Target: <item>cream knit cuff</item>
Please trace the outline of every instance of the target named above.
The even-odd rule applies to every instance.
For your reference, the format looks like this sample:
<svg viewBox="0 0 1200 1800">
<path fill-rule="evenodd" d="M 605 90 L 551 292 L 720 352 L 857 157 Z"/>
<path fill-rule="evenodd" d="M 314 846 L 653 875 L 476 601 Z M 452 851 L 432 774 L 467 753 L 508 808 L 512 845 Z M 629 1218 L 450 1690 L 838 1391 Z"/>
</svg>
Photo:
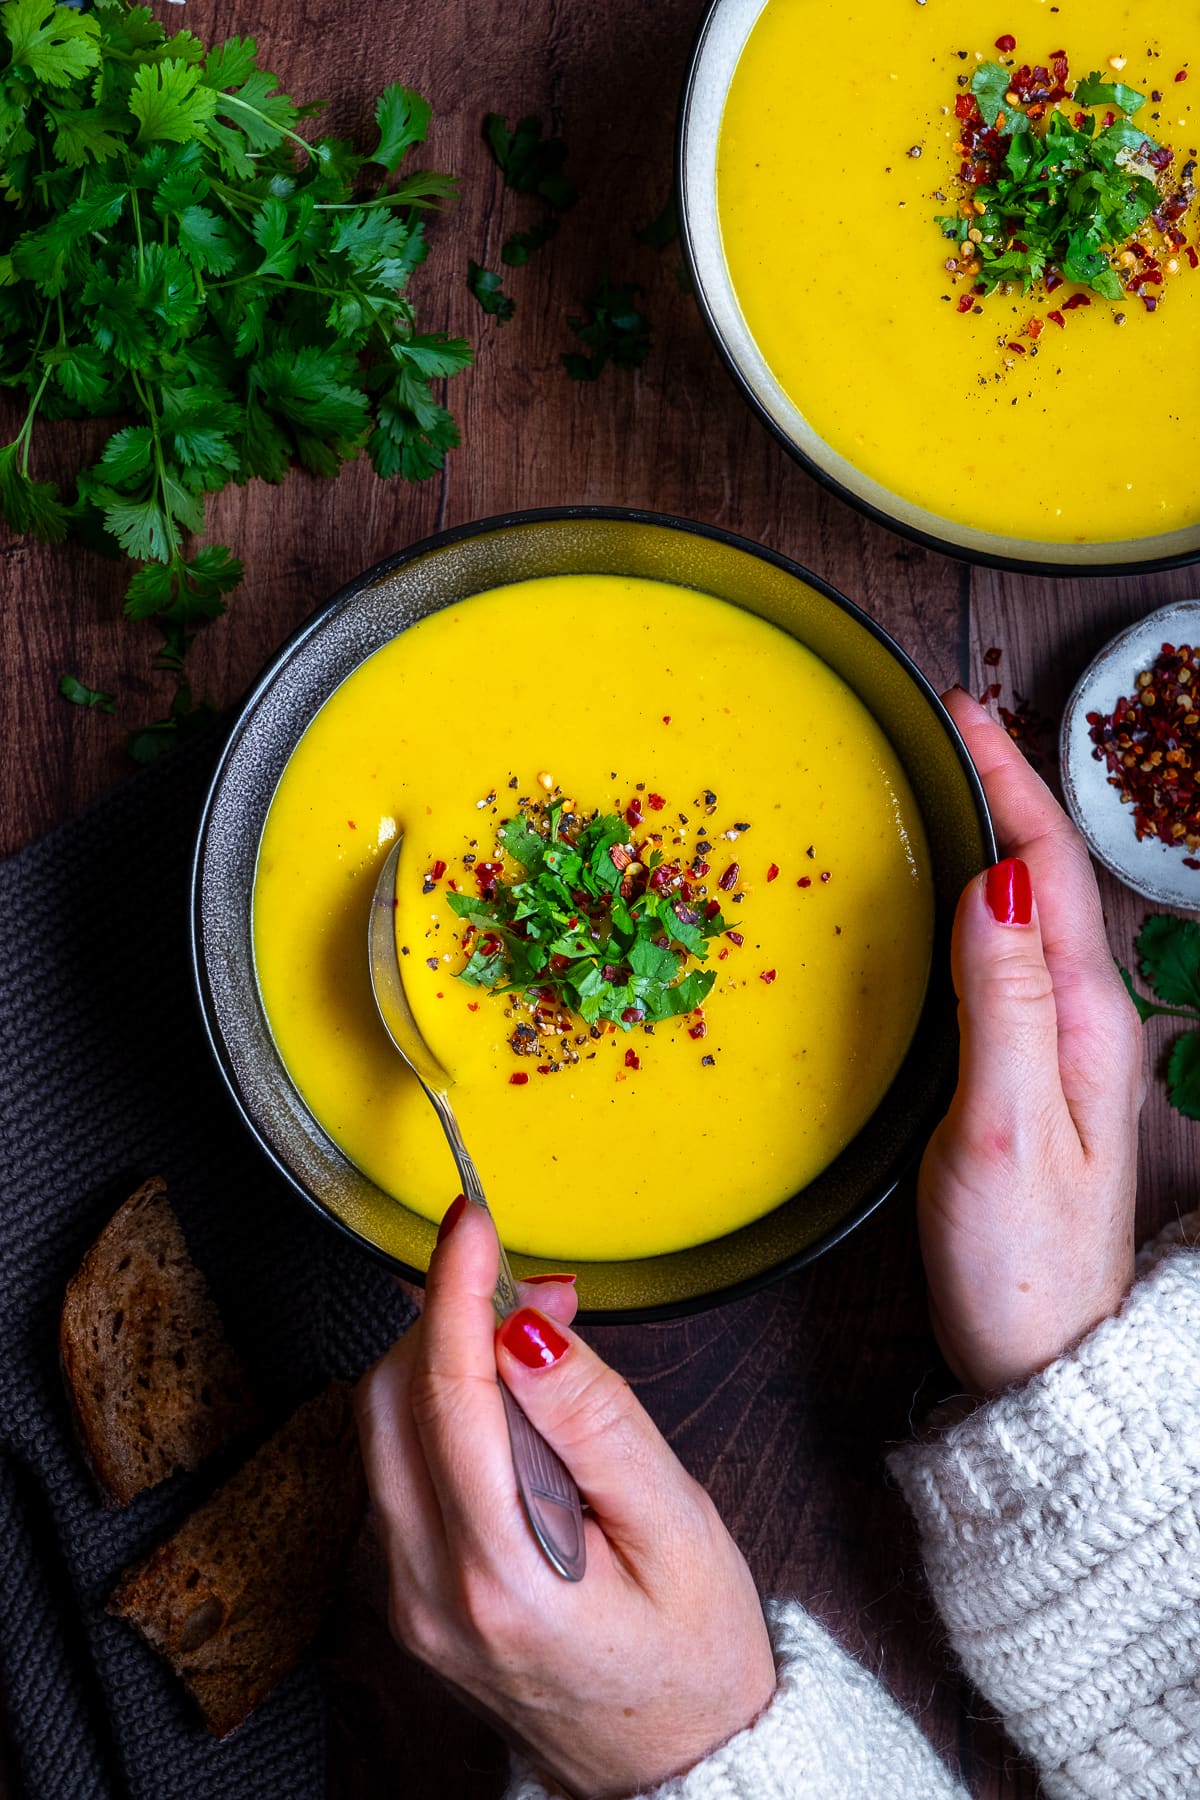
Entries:
<svg viewBox="0 0 1200 1800">
<path fill-rule="evenodd" d="M 779 1673 L 776 1694 L 758 1720 L 717 1749 L 691 1771 L 644 1792 L 637 1800 L 880 1800 L 884 1794 L 898 1800 L 968 1800 L 914 1724 L 877 1681 L 794 1602 L 772 1602 L 766 1608 Z M 548 1800 L 548 1791 L 526 1765 L 518 1765 L 504 1800 Z"/>
<path fill-rule="evenodd" d="M 1200 1251 L 1186 1246 L 1200 1235 L 1200 1214 L 1157 1239 L 1139 1261 L 1144 1273 L 1119 1313 L 1023 1388 L 1000 1396 L 928 1443 L 894 1452 L 889 1463 L 917 1517 L 930 1586 L 958 1656 L 980 1691 L 998 1708 L 1014 1741 L 1037 1762 L 1050 1800 L 1178 1800 L 1200 1793 Z"/>
</svg>

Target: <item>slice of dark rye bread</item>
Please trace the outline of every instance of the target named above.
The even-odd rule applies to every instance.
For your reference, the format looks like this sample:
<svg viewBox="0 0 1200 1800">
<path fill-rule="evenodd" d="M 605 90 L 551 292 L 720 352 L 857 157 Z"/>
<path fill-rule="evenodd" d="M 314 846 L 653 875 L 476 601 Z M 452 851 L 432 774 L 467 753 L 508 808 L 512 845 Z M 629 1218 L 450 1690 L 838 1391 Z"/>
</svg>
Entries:
<svg viewBox="0 0 1200 1800">
<path fill-rule="evenodd" d="M 366 1489 L 347 1386 L 334 1383 L 301 1406 L 254 1457 L 142 1562 L 126 1572 L 108 1604 L 109 1612 L 128 1619 L 171 1663 L 198 1703 L 211 1732 L 220 1739 L 233 1732 L 297 1662 L 322 1621 L 365 1510 Z"/>
<path fill-rule="evenodd" d="M 83 1448 L 100 1484 L 120 1504 L 179 1470 L 193 1470 L 256 1419 L 256 1412 L 245 1371 L 225 1337 L 221 1319 L 202 1274 L 192 1262 L 179 1224 L 166 1197 L 166 1183 L 158 1177 L 146 1181 L 118 1210 L 92 1246 L 66 1291 L 60 1319 L 61 1361 Z"/>
</svg>

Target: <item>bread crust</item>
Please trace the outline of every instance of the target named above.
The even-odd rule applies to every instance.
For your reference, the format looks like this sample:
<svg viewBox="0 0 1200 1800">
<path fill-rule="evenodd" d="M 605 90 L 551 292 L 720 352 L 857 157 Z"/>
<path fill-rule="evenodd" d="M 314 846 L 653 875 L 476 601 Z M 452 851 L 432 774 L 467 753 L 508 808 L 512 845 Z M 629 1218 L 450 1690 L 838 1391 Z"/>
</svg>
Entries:
<svg viewBox="0 0 1200 1800">
<path fill-rule="evenodd" d="M 91 1247 L 66 1290 L 60 1317 L 60 1358 L 82 1448 L 105 1494 L 120 1505 L 179 1470 L 192 1470 L 255 1421 L 256 1409 L 245 1370 L 226 1338 L 220 1316 L 202 1274 L 193 1263 L 161 1176 L 146 1181 L 118 1210 Z"/>
<path fill-rule="evenodd" d="M 108 1612 L 128 1620 L 171 1664 L 195 1698 L 214 1737 L 223 1738 L 234 1732 L 300 1658 L 324 1617 L 365 1510 L 366 1488 L 348 1388 L 336 1382 L 300 1406 L 260 1450 L 173 1534 L 123 1576 L 108 1604 Z"/>
</svg>

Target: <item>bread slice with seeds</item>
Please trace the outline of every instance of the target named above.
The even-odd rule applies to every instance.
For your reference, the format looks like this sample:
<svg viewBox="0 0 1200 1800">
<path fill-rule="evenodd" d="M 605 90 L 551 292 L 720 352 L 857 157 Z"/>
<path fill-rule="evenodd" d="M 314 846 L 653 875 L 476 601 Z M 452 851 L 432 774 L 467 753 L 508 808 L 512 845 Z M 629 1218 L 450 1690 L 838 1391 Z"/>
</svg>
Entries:
<svg viewBox="0 0 1200 1800">
<path fill-rule="evenodd" d="M 244 1368 L 229 1343 L 205 1279 L 192 1261 L 161 1177 L 148 1180 L 123 1204 L 98 1237 L 67 1289 L 60 1317 L 60 1355 L 84 1451 L 105 1492 L 122 1505 L 179 1470 L 193 1470 L 255 1420 L 256 1412 Z"/>
<path fill-rule="evenodd" d="M 126 1572 L 107 1605 L 110 1613 L 127 1619 L 171 1663 L 196 1700 L 214 1737 L 223 1738 L 236 1729 L 298 1660 L 324 1618 L 365 1509 L 366 1489 L 347 1386 L 332 1384 L 299 1407 L 258 1453 L 142 1562 Z"/>
</svg>

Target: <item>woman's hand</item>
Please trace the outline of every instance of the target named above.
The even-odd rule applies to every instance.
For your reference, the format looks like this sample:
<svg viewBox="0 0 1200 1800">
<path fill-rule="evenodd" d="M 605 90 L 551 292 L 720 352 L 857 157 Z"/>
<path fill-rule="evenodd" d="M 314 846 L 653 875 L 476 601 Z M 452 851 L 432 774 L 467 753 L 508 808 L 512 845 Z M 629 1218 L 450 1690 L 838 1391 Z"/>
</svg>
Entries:
<svg viewBox="0 0 1200 1800">
<path fill-rule="evenodd" d="M 1142 1031 L 1108 948 L 1097 887 L 1086 849 L 1061 809 L 1005 732 L 960 688 L 945 698 L 982 780 L 1006 860 L 971 883 L 959 903 L 951 949 L 961 1031 L 959 1083 L 950 1111 L 930 1142 L 919 1172 L 919 1221 L 935 1333 L 950 1368 L 977 1394 L 988 1395 L 1040 1371 L 1117 1308 L 1132 1280 L 1137 1121 L 1144 1093 Z"/>
<path fill-rule="evenodd" d="M 422 1319 L 360 1383 L 357 1398 L 361 1443 L 390 1568 L 392 1629 L 411 1651 L 496 1716 L 542 1768 L 580 1797 L 629 1794 L 685 1770 L 752 1720 L 775 1691 L 775 1663 L 750 1572 L 703 1489 L 687 1475 L 627 1386 L 566 1326 L 575 1309 L 572 1291 L 553 1283 L 523 1289 L 526 1305 L 496 1333 L 491 1301 L 498 1256 L 495 1232 L 483 1212 L 469 1204 L 447 1219 L 431 1264 Z M 517 1495 L 497 1371 L 571 1471 L 586 1502 L 587 1573 L 577 1585 L 555 1575 L 534 1542 Z"/>
</svg>

